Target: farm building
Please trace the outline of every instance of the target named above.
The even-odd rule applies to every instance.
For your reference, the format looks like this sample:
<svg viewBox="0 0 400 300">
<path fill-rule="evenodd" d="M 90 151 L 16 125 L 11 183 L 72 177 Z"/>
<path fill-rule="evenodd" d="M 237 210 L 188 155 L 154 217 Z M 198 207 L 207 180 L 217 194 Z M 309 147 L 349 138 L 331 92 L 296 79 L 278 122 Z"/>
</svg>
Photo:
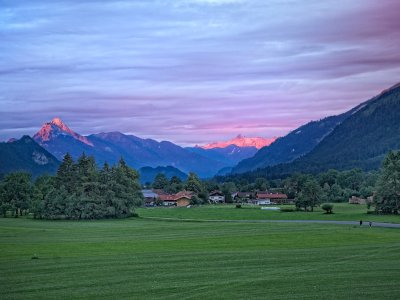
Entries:
<svg viewBox="0 0 400 300">
<path fill-rule="evenodd" d="M 353 197 L 349 198 L 349 204 L 363 204 L 372 203 L 373 201 L 373 196 L 368 197 L 367 199 L 361 198 L 355 196 L 351 196 Z"/>
<path fill-rule="evenodd" d="M 219 203 L 223 203 L 225 202 L 225 198 L 224 194 L 220 191 L 214 191 L 209 194 L 209 199 L 210 203 L 214 203 L 215 204 Z"/>
<path fill-rule="evenodd" d="M 190 192 L 185 191 L 181 191 L 176 194 L 161 194 L 157 196 L 160 200 L 163 206 L 176 206 L 180 207 L 184 206 L 188 206 L 190 203 L 191 198 L 193 194 Z"/>
<path fill-rule="evenodd" d="M 288 203 L 287 202 L 288 198 L 286 194 L 276 193 L 261 192 L 257 192 L 253 201 L 252 199 L 252 203 L 258 205 L 280 204 Z"/>
</svg>

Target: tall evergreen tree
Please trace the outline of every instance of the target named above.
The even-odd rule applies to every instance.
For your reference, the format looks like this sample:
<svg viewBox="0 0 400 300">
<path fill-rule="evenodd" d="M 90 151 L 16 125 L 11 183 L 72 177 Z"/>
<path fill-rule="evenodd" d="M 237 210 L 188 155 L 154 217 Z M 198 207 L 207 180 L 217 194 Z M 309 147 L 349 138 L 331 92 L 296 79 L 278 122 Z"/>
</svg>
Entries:
<svg viewBox="0 0 400 300">
<path fill-rule="evenodd" d="M 166 189 L 169 187 L 170 183 L 168 179 L 165 174 L 161 173 L 160 173 L 158 174 L 157 174 L 152 185 L 153 188 L 156 189 Z"/>
<path fill-rule="evenodd" d="M 186 190 L 191 191 L 196 193 L 200 193 L 201 192 L 203 188 L 202 184 L 200 180 L 196 174 L 192 172 L 190 172 L 187 181 L 186 186 Z"/>
<path fill-rule="evenodd" d="M 64 157 L 62 162 L 58 170 L 56 175 L 56 179 L 55 183 L 57 188 L 64 186 L 67 191 L 68 192 L 72 192 L 76 183 L 77 175 L 76 169 L 76 165 L 75 165 L 72 157 L 68 152 Z"/>
</svg>

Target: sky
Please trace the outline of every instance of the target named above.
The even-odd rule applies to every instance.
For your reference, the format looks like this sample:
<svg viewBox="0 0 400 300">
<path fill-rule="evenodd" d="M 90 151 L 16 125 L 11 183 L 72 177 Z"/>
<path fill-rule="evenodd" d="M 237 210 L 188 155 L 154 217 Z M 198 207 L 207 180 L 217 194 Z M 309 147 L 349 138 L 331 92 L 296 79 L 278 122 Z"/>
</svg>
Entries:
<svg viewBox="0 0 400 300">
<path fill-rule="evenodd" d="M 81 134 L 118 131 L 156 140 L 168 140 L 183 145 L 202 144 L 231 138 L 237 135 L 271 137 L 284 135 L 307 122 L 343 112 L 368 99 L 400 81 L 400 1 L 396 0 L 202 0 L 139 0 L 135 1 L 71 0 L 0 0 L 0 140 L 34 134 L 44 122 L 58 116 L 71 128 Z"/>
</svg>

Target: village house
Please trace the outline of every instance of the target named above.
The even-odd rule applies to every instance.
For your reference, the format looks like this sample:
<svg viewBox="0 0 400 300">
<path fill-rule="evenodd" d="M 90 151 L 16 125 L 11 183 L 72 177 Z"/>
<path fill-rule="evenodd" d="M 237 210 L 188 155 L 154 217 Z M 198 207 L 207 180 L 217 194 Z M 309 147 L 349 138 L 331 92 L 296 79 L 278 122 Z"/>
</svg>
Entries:
<svg viewBox="0 0 400 300">
<path fill-rule="evenodd" d="M 373 201 L 373 196 L 367 197 L 367 199 L 362 198 L 354 196 L 353 195 L 350 199 L 349 197 L 349 204 L 365 204 L 372 203 Z"/>
<path fill-rule="evenodd" d="M 261 192 L 257 192 L 255 195 L 255 199 L 251 201 L 253 204 L 260 205 L 279 204 L 283 204 L 287 203 L 288 198 L 286 194 L 276 193 Z"/>
<path fill-rule="evenodd" d="M 161 202 L 163 206 L 175 206 L 180 207 L 187 206 L 190 204 L 191 198 L 194 194 L 191 192 L 186 191 L 182 191 L 175 194 L 162 194 L 158 195 L 158 197 Z"/>
<path fill-rule="evenodd" d="M 223 203 L 225 202 L 225 195 L 220 191 L 212 191 L 214 192 L 210 192 L 209 197 L 209 202 L 214 204 Z"/>
</svg>

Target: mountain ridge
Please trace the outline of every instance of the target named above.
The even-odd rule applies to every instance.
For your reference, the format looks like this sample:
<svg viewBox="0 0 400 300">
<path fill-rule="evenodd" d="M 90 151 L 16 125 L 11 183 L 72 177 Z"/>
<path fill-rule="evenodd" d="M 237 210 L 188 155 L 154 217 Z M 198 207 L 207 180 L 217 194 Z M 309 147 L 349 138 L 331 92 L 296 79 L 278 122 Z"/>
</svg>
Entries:
<svg viewBox="0 0 400 300">
<path fill-rule="evenodd" d="M 298 158 L 305 155 L 311 151 L 322 141 L 340 124 L 348 117 L 355 113 L 373 99 L 370 99 L 343 113 L 335 116 L 329 116 L 316 121 L 311 121 L 293 130 L 286 135 L 277 139 L 277 140 L 267 147 L 262 148 L 252 157 L 244 160 L 240 162 L 232 169 L 231 173 L 243 173 L 261 168 L 263 168 L 293 161 Z"/>
<path fill-rule="evenodd" d="M 342 122 L 313 149 L 308 153 L 291 162 L 279 164 L 262 168 L 242 174 L 236 176 L 249 176 L 253 177 L 262 176 L 266 176 L 272 178 L 281 178 L 297 172 L 304 173 L 319 173 L 330 169 L 345 170 L 355 168 L 359 168 L 363 170 L 375 170 L 379 168 L 385 155 L 391 150 L 400 150 L 400 84 L 396 84 L 390 88 L 385 90 L 376 96 L 364 102 L 347 112 L 348 117 Z"/>
<path fill-rule="evenodd" d="M 122 156 L 126 160 L 127 164 L 137 169 L 144 167 L 161 167 L 172 166 L 186 173 L 193 172 L 204 178 L 213 176 L 221 169 L 225 167 L 232 166 L 242 159 L 250 156 L 255 153 L 255 147 L 250 149 L 231 146 L 226 148 L 221 148 L 208 150 L 202 149 L 203 153 L 190 149 L 181 147 L 169 141 L 163 141 L 159 142 L 151 139 L 145 139 L 132 135 L 128 135 L 117 131 L 109 132 L 104 132 L 83 136 L 73 131 L 60 118 L 55 118 L 50 122 L 45 123 L 33 137 L 38 143 L 61 160 L 67 152 L 71 154 L 73 158 L 77 158 L 83 153 L 94 156 L 96 161 L 100 164 L 107 162 L 114 165 Z"/>
<path fill-rule="evenodd" d="M 53 174 L 57 169 L 60 163 L 54 156 L 38 144 L 29 136 L 25 135 L 18 140 L 14 140 L 10 142 L 4 142 L 0 143 L 0 173 L 5 174 L 12 172 L 21 171 L 30 173 L 35 177 L 44 173 Z"/>
</svg>

